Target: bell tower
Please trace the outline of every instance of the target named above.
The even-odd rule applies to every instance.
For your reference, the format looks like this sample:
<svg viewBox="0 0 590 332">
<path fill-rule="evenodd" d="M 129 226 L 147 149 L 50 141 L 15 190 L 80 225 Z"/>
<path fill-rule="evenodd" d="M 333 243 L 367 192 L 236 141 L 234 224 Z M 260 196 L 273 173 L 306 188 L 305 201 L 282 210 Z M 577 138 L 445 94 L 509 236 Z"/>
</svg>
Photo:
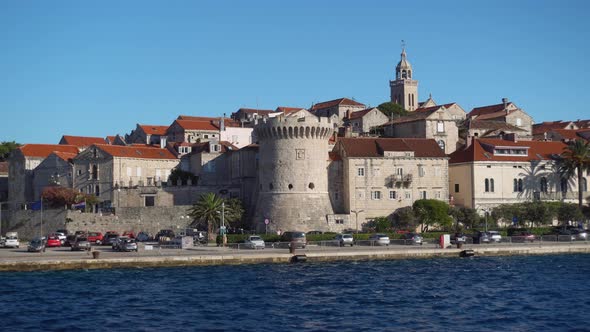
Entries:
<svg viewBox="0 0 590 332">
<path fill-rule="evenodd" d="M 407 111 L 415 111 L 418 107 L 418 81 L 412 79 L 413 75 L 412 67 L 407 59 L 404 40 L 402 42 L 402 48 L 401 59 L 396 68 L 395 80 L 391 81 L 390 80 L 391 101 L 400 105 Z"/>
</svg>

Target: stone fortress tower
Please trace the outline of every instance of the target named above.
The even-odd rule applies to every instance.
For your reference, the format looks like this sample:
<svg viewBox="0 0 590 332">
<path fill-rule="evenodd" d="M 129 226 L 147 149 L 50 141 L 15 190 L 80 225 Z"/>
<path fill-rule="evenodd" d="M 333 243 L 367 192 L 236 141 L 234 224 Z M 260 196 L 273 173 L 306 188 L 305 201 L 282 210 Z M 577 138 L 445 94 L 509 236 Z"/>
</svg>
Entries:
<svg viewBox="0 0 590 332">
<path fill-rule="evenodd" d="M 266 228 L 265 219 L 269 222 L 266 230 L 274 232 L 278 230 L 291 231 L 328 230 L 327 215 L 334 214 L 328 192 L 328 141 L 334 130 L 334 125 L 329 118 L 317 117 L 307 112 L 302 117 L 288 116 L 281 115 L 259 123 L 254 129 L 259 141 L 259 185 L 254 224 L 258 232 L 264 232 Z"/>
<path fill-rule="evenodd" d="M 399 104 L 407 111 L 415 111 L 418 107 L 418 81 L 412 79 L 413 75 L 412 67 L 406 56 L 405 46 L 403 44 L 402 47 L 401 59 L 396 68 L 396 78 L 394 81 L 390 81 L 391 97 L 391 102 Z"/>
</svg>

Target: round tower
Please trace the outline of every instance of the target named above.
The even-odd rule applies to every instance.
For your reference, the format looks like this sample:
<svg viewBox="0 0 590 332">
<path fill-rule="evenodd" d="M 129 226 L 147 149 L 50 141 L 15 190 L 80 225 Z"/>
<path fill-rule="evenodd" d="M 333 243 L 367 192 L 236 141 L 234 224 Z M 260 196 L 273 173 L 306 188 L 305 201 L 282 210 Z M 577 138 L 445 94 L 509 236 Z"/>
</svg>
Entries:
<svg viewBox="0 0 590 332">
<path fill-rule="evenodd" d="M 333 124 L 330 119 L 310 115 L 303 117 L 290 117 L 281 115 L 267 120 L 257 125 L 254 129 L 259 141 L 259 152 L 258 197 L 254 222 L 257 231 L 295 231 L 328 230 L 327 216 L 333 212 L 328 193 L 328 141 L 334 130 Z M 267 226 L 264 221 L 269 221 Z"/>
</svg>

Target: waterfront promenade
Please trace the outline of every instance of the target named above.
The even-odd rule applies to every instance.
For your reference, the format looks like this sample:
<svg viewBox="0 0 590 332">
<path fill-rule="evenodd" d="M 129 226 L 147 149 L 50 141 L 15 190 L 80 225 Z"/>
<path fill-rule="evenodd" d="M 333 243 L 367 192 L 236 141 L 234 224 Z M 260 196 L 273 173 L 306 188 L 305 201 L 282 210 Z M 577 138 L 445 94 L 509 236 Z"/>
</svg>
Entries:
<svg viewBox="0 0 590 332">
<path fill-rule="evenodd" d="M 83 269 L 126 268 L 214 265 L 229 264 L 290 263 L 294 255 L 286 249 L 267 248 L 262 250 L 240 250 L 224 247 L 198 247 L 189 249 L 165 248 L 154 246 L 152 250 L 146 250 L 142 244 L 139 252 L 115 252 L 109 247 L 92 247 L 100 253 L 96 260 L 90 252 L 73 252 L 68 248 L 49 248 L 43 253 L 28 253 L 24 245 L 19 249 L 0 248 L 0 271 L 29 271 Z M 533 255 L 575 253 L 590 253 L 590 242 L 559 242 L 551 243 L 540 243 L 465 245 L 462 249 L 452 248 L 441 249 L 432 245 L 418 246 L 409 246 L 395 245 L 384 247 L 359 246 L 342 248 L 310 245 L 305 249 L 297 249 L 295 255 L 305 255 L 306 262 L 349 260 L 407 259 L 416 258 L 449 257 L 459 257 L 462 250 L 472 249 L 476 256 L 525 255 Z"/>
</svg>

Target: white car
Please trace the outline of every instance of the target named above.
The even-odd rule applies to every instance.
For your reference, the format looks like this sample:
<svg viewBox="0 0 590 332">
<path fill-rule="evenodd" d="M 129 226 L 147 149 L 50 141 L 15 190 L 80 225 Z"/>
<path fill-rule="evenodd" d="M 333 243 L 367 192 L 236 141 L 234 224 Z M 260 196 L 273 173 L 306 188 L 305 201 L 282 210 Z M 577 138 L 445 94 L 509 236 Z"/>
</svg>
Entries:
<svg viewBox="0 0 590 332">
<path fill-rule="evenodd" d="M 382 246 L 383 245 L 387 246 L 390 244 L 390 240 L 388 236 L 384 234 L 374 234 L 369 237 L 369 241 L 371 241 L 371 244 L 374 245 L 378 245 Z"/>
<path fill-rule="evenodd" d="M 495 243 L 501 242 L 502 237 L 500 233 L 497 231 L 488 231 L 488 233 L 490 237 L 490 241 L 497 242 Z"/>
<path fill-rule="evenodd" d="M 264 249 L 265 247 L 265 243 L 263 239 L 259 236 L 250 236 L 245 240 L 244 245 L 246 248 L 255 249 Z"/>
<path fill-rule="evenodd" d="M 4 247 L 19 248 L 20 244 L 18 238 L 18 234 L 15 232 L 8 232 L 7 234 L 6 232 L 6 237 L 4 243 Z"/>
</svg>

